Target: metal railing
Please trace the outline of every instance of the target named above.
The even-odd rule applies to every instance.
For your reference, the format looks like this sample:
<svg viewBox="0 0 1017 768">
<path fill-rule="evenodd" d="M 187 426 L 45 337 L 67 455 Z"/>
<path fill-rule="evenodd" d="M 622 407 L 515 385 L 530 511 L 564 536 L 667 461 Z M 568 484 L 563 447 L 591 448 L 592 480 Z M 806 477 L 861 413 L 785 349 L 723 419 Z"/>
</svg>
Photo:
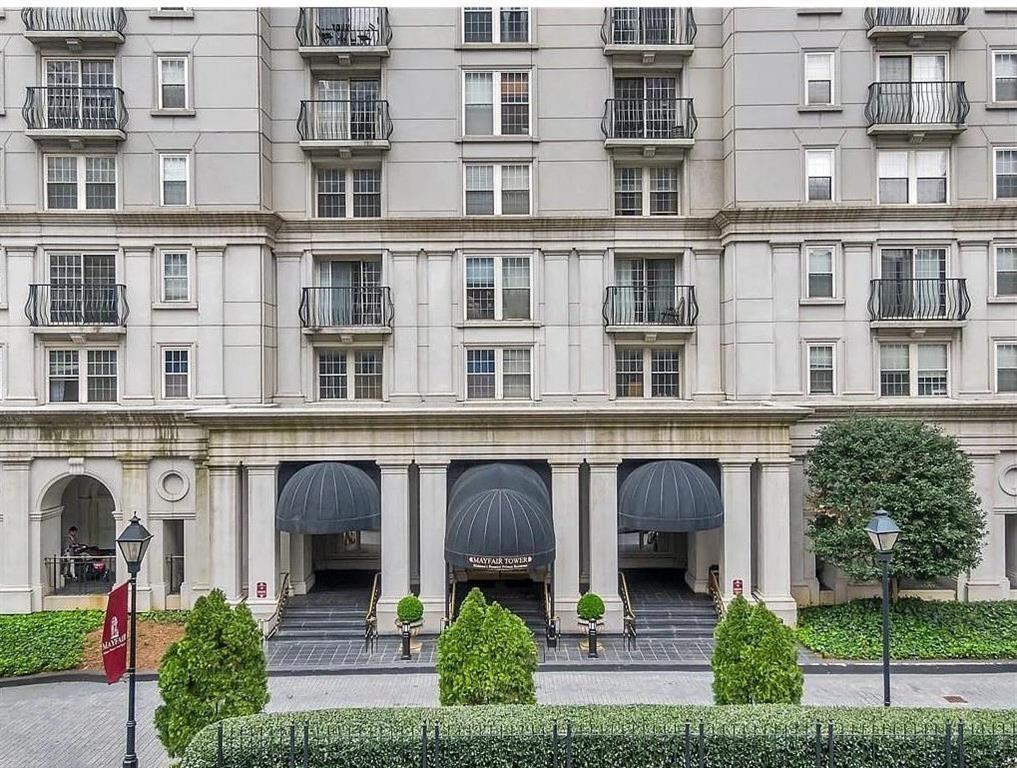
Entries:
<svg viewBox="0 0 1017 768">
<path fill-rule="evenodd" d="M 870 7 L 865 10 L 865 21 L 869 29 L 879 26 L 894 27 L 936 27 L 961 26 L 965 24 L 969 13 L 968 8 L 944 7 Z"/>
<path fill-rule="evenodd" d="M 907 125 L 912 124 L 953 125 L 960 126 L 965 122 L 970 106 L 963 81 L 922 82 L 876 82 L 869 85 L 865 114 L 869 125 Z"/>
<path fill-rule="evenodd" d="M 387 100 L 302 100 L 296 126 L 302 141 L 322 141 L 347 142 L 389 140 L 393 129 Z"/>
<path fill-rule="evenodd" d="M 280 622 L 290 590 L 290 581 L 288 572 L 283 572 L 281 576 L 277 594 L 275 606 L 272 613 L 266 618 L 259 620 L 259 628 L 263 639 L 263 643 L 272 637 L 278 629 Z"/>
<path fill-rule="evenodd" d="M 545 635 L 546 643 L 548 648 L 557 648 L 561 625 L 559 617 L 555 614 L 553 582 L 549 580 L 545 580 L 543 584 Z"/>
<path fill-rule="evenodd" d="M 373 652 L 378 638 L 377 605 L 380 594 L 381 572 L 376 572 L 372 580 L 372 587 L 367 610 L 365 616 L 365 634 L 364 632 L 365 643 L 364 648 L 366 652 Z"/>
<path fill-rule="evenodd" d="M 116 582 L 116 555 L 110 550 L 99 550 L 95 553 L 80 552 L 74 555 L 55 555 L 43 559 L 49 593 L 59 595 L 90 594 L 105 594 Z"/>
<path fill-rule="evenodd" d="M 621 99 L 614 98 L 606 100 L 601 126 L 605 139 L 633 139 L 652 140 L 685 139 L 693 138 L 698 122 L 691 98 L 649 98 Z"/>
<path fill-rule="evenodd" d="M 870 281 L 868 307 L 871 320 L 964 320 L 971 307 L 971 302 L 964 278 L 932 278 L 928 279 L 874 279 Z"/>
<path fill-rule="evenodd" d="M 695 324 L 699 311 L 694 287 L 689 285 L 658 285 L 654 286 L 609 286 L 606 291 L 602 314 L 606 325 L 611 326 L 642 325 L 691 326 Z"/>
<path fill-rule="evenodd" d="M 693 45 L 697 32 L 697 27 L 692 8 L 624 7 L 626 8 L 606 8 L 601 31 L 602 40 L 607 45 L 661 46 L 674 45 Z"/>
<path fill-rule="evenodd" d="M 22 9 L 21 16 L 27 31 L 50 32 L 111 32 L 124 33 L 127 21 L 126 11 L 122 8 L 80 7 L 38 7 Z"/>
<path fill-rule="evenodd" d="M 623 571 L 619 571 L 619 594 L 622 602 L 623 616 L 623 635 L 626 645 L 630 649 L 634 649 L 636 645 L 636 617 L 634 611 L 627 584 L 627 579 Z"/>
<path fill-rule="evenodd" d="M 122 88 L 108 86 L 49 86 L 45 87 L 28 87 L 22 113 L 29 130 L 72 130 L 85 131 L 108 130 L 124 130 L 128 121 L 128 113 L 125 107 Z"/>
<path fill-rule="evenodd" d="M 453 622 L 455 617 L 456 601 L 456 594 L 457 582 L 454 577 L 449 579 L 449 589 L 445 606 L 445 611 L 442 622 L 442 630 L 447 629 Z"/>
<path fill-rule="evenodd" d="M 392 30 L 388 21 L 388 9 L 371 7 L 351 7 L 347 8 L 300 8 L 296 30 L 296 36 L 300 47 L 339 47 L 348 48 L 388 46 L 392 37 Z"/>
<path fill-rule="evenodd" d="M 713 602 L 718 618 L 723 619 L 726 609 L 723 597 L 723 592 L 720 584 L 719 567 L 713 566 L 708 569 L 708 592 Z"/>
<path fill-rule="evenodd" d="M 166 579 L 166 588 L 167 594 L 179 594 L 185 577 L 184 572 L 185 560 L 183 555 L 172 555 L 164 557 L 164 575 Z"/>
<path fill-rule="evenodd" d="M 302 297 L 299 309 L 299 317 L 304 328 L 338 327 L 391 327 L 394 313 L 389 286 L 361 286 L 357 287 L 306 287 L 302 289 Z"/>
<path fill-rule="evenodd" d="M 126 288 L 124 284 L 51 283 L 47 284 L 30 284 L 25 313 L 32 326 L 71 326 L 92 325 L 125 326 L 129 315 L 129 308 L 126 298 Z"/>
</svg>

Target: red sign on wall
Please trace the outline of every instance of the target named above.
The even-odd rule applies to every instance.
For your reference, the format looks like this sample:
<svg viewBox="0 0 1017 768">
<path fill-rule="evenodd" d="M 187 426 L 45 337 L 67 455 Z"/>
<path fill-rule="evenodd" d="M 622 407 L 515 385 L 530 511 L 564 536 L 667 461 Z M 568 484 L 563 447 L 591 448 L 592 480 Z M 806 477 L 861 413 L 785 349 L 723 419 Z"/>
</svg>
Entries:
<svg viewBox="0 0 1017 768">
<path fill-rule="evenodd" d="M 267 586 L 266 582 L 261 581 L 256 583 L 256 598 L 262 599 L 267 597 Z"/>
<path fill-rule="evenodd" d="M 108 684 L 116 683 L 127 669 L 128 616 L 127 603 L 128 583 L 124 582 L 113 588 L 109 594 L 102 635 L 101 648 L 104 670 Z"/>
<path fill-rule="evenodd" d="M 743 595 L 743 581 L 740 579 L 734 579 L 732 582 L 732 591 L 734 595 Z"/>
</svg>

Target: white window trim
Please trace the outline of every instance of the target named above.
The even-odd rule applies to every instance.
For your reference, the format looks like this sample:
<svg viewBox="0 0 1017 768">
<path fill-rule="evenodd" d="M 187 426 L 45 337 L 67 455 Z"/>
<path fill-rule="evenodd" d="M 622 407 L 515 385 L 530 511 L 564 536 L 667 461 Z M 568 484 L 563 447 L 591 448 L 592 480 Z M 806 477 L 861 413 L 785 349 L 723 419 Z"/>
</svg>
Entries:
<svg viewBox="0 0 1017 768">
<path fill-rule="evenodd" d="M 837 163 L 837 155 L 836 148 L 832 147 L 806 147 L 804 150 L 804 197 L 805 201 L 810 203 L 829 204 L 837 201 L 838 194 Z M 828 153 L 830 157 L 831 179 L 831 192 L 829 201 L 825 199 L 815 200 L 810 198 L 809 181 L 810 177 L 809 173 L 808 160 L 810 153 L 821 153 L 819 152 Z"/>
<path fill-rule="evenodd" d="M 311 170 L 310 175 L 311 185 L 310 196 L 311 218 L 323 221 L 338 221 L 351 219 L 364 220 L 378 220 L 386 216 L 386 203 L 384 191 L 386 184 L 384 165 L 368 164 L 356 164 L 350 165 L 319 163 L 310 164 Z M 344 171 L 344 217 L 324 217 L 318 215 L 318 172 L 323 169 L 338 169 Z M 379 171 L 379 199 L 380 209 L 379 216 L 365 217 L 354 217 L 354 179 L 353 172 L 358 169 L 374 169 Z"/>
<path fill-rule="evenodd" d="M 477 218 L 488 216 L 502 216 L 515 217 L 534 216 L 534 205 L 533 164 L 531 160 L 522 160 L 518 162 L 476 162 L 472 161 L 463 163 L 462 180 L 462 209 L 464 217 Z M 494 202 L 494 214 L 467 214 L 467 180 L 466 176 L 467 168 L 488 165 L 493 167 Z M 525 165 L 528 170 L 528 204 L 529 212 L 525 214 L 502 214 L 502 170 L 505 165 L 514 166 Z"/>
<path fill-rule="evenodd" d="M 912 268 L 914 267 L 914 261 L 918 250 L 930 251 L 935 250 L 944 252 L 944 261 L 945 267 L 943 279 L 953 279 L 951 259 L 952 254 L 949 245 L 938 243 L 933 243 L 927 245 L 909 246 L 905 245 L 897 246 L 881 246 L 878 248 L 877 275 L 877 279 L 883 279 L 882 270 L 882 253 L 886 250 L 897 250 L 901 251 L 906 250 L 910 252 L 911 256 Z M 909 343 L 905 341 L 903 343 Z"/>
<path fill-rule="evenodd" d="M 1013 145 L 999 146 L 993 146 L 991 155 L 992 173 L 992 199 L 1008 201 L 1017 200 L 1017 198 L 1002 198 L 998 197 L 997 170 L 996 155 L 1002 151 L 1012 151 L 1017 152 L 1017 144 Z"/>
<path fill-rule="evenodd" d="M 179 308 L 184 307 L 191 308 L 195 305 L 194 284 L 195 259 L 193 249 L 186 247 L 177 248 L 169 247 L 162 247 L 157 249 L 158 262 L 157 276 L 158 284 L 157 288 L 159 299 L 156 306 L 164 306 L 168 308 Z M 171 253 L 182 253 L 187 255 L 187 298 L 178 300 L 166 298 L 165 265 L 165 255 Z"/>
<path fill-rule="evenodd" d="M 991 267 L 992 292 L 991 299 L 994 302 L 1017 302 L 1017 295 L 1000 295 L 998 287 L 999 261 L 999 250 L 1002 248 L 1010 248 L 1017 249 L 1017 243 L 1004 242 L 993 245 Z"/>
<path fill-rule="evenodd" d="M 480 403 L 505 400 L 509 402 L 530 402 L 534 400 L 534 392 L 535 380 L 533 347 L 526 345 L 508 344 L 500 346 L 488 344 L 472 344 L 464 347 L 462 368 L 463 372 L 463 400 L 470 402 L 480 402 Z M 470 398 L 468 392 L 469 375 L 468 370 L 468 351 L 493 350 L 495 354 L 495 398 Z M 505 350 L 525 350 L 529 352 L 529 364 L 530 391 L 528 398 L 504 398 L 504 381 L 503 354 Z"/>
<path fill-rule="evenodd" d="M 467 8 L 463 7 L 460 11 L 460 44 L 469 47 L 479 47 L 497 45 L 527 47 L 533 45 L 533 15 L 535 10 L 533 6 L 525 6 L 527 12 L 527 40 L 502 43 L 501 38 L 501 21 L 500 12 L 504 9 L 518 6 L 470 6 L 471 9 L 491 11 L 492 17 L 492 41 L 473 41 L 469 42 L 465 41 L 466 28 L 465 15 Z"/>
<path fill-rule="evenodd" d="M 997 55 L 1010 55 L 1017 56 L 1017 48 L 1003 48 L 999 49 L 990 49 L 990 79 L 989 83 L 990 87 L 990 96 L 989 103 L 995 105 L 1002 105 L 1009 106 L 1017 103 L 1013 100 L 997 100 L 996 95 L 997 65 L 996 60 Z"/>
<path fill-rule="evenodd" d="M 186 54 L 159 54 L 156 58 L 157 109 L 159 112 L 178 113 L 190 112 L 192 108 L 191 79 L 191 71 L 190 56 Z M 162 61 L 182 60 L 184 64 L 184 92 L 185 98 L 183 107 L 166 107 L 163 103 L 163 82 Z"/>
<path fill-rule="evenodd" d="M 534 259 L 531 253 L 518 254 L 504 253 L 495 255 L 491 254 L 465 253 L 463 257 L 462 302 L 463 311 L 462 315 L 464 323 L 471 325 L 484 325 L 494 323 L 503 324 L 524 324 L 529 325 L 533 323 L 534 305 Z M 492 259 L 494 263 L 494 295 L 495 299 L 494 318 L 488 319 L 467 318 L 467 293 L 468 289 L 467 270 L 467 263 L 469 259 Z M 529 318 L 523 319 L 503 319 L 503 280 L 502 261 L 506 258 L 525 258 L 528 262 L 529 290 Z M 532 375 L 532 359 L 531 361 L 531 377 Z"/>
<path fill-rule="evenodd" d="M 805 363 L 803 367 L 805 372 L 805 390 L 807 395 L 817 397 L 832 397 L 838 395 L 840 390 L 838 379 L 839 372 L 838 357 L 838 341 L 833 339 L 827 340 L 815 339 L 806 341 L 805 348 Z M 832 393 L 822 392 L 816 393 L 812 392 L 811 365 L 811 349 L 820 347 L 830 348 L 832 352 Z"/>
<path fill-rule="evenodd" d="M 840 250 L 835 243 L 812 243 L 805 244 L 803 251 L 802 266 L 801 304 L 842 304 L 844 300 L 840 295 L 841 288 L 840 269 L 841 260 Z M 810 261 L 811 251 L 820 249 L 829 249 L 831 253 L 832 285 L 832 297 L 814 297 L 809 294 L 809 277 L 812 273 Z"/>
<path fill-rule="evenodd" d="M 107 407 L 121 403 L 123 382 L 123 357 L 118 346 L 100 345 L 90 345 L 86 347 L 81 347 L 56 344 L 43 347 L 44 382 L 45 392 L 44 403 L 58 405 L 73 405 L 75 401 L 50 401 L 50 352 L 55 351 L 72 351 L 78 354 L 78 396 L 77 404 Z M 116 351 L 117 365 L 116 398 L 112 401 L 88 401 L 88 366 L 87 357 L 89 351 Z"/>
<path fill-rule="evenodd" d="M 663 343 L 659 344 L 622 344 L 616 345 L 612 359 L 610 392 L 612 400 L 638 402 L 642 400 L 665 401 L 676 401 L 688 399 L 686 381 L 686 345 L 678 343 Z M 652 354 L 655 349 L 675 349 L 678 353 L 678 396 L 652 396 Z M 617 389 L 617 350 L 635 348 L 642 350 L 643 360 L 642 370 L 643 388 L 642 397 L 619 396 Z"/>
<path fill-rule="evenodd" d="M 875 390 L 879 399 L 896 400 L 938 400 L 949 399 L 953 397 L 953 359 L 952 344 L 945 341 L 931 341 L 913 342 L 906 340 L 887 341 L 877 344 L 876 386 Z M 946 395 L 918 395 L 918 346 L 944 346 L 946 350 Z M 881 359 L 881 349 L 884 344 L 888 346 L 906 346 L 908 350 L 909 395 L 883 395 L 881 385 L 882 364 Z"/>
<path fill-rule="evenodd" d="M 192 184 L 191 157 L 190 153 L 174 152 L 160 152 L 158 156 L 159 198 L 161 207 L 181 208 L 190 207 L 192 204 Z M 167 204 L 165 201 L 165 189 L 164 185 L 166 180 L 164 175 L 165 171 L 164 160 L 168 158 L 183 158 L 185 161 L 185 170 L 186 174 L 185 183 L 185 203 L 181 204 Z"/>
<path fill-rule="evenodd" d="M 332 403 L 357 402 L 362 403 L 380 403 L 388 400 L 386 355 L 383 346 L 376 344 L 329 346 L 325 345 L 315 346 L 312 351 L 313 378 L 313 401 L 327 404 Z M 357 352 L 374 351 L 379 353 L 381 360 L 381 398 L 356 398 L 356 387 L 355 358 Z M 321 398 L 321 391 L 320 354 L 329 354 L 342 353 L 346 360 L 346 368 L 347 390 L 345 398 Z"/>
<path fill-rule="evenodd" d="M 119 158 L 117 155 L 101 153 L 89 153 L 79 154 L 63 152 L 53 152 L 43 154 L 42 173 L 43 205 L 45 210 L 50 210 L 62 213 L 71 213 L 77 211 L 86 212 L 113 211 L 120 209 L 120 183 L 121 171 Z M 72 157 L 76 159 L 77 208 L 50 208 L 48 190 L 48 159 L 52 157 Z M 86 208 L 86 194 L 87 190 L 86 175 L 86 159 L 98 157 L 113 158 L 115 192 L 114 197 L 115 206 L 111 208 L 91 209 Z"/>
<path fill-rule="evenodd" d="M 195 354 L 193 345 L 181 344 L 168 344 L 159 346 L 159 367 L 161 382 L 161 399 L 170 402 L 185 402 L 194 398 L 194 370 Z M 167 374 L 166 367 L 166 353 L 172 351 L 182 351 L 187 353 L 187 397 L 167 397 L 166 378 Z"/>
<path fill-rule="evenodd" d="M 488 138 L 492 136 L 507 140 L 527 141 L 532 139 L 534 135 L 533 113 L 534 101 L 534 70 L 530 68 L 472 69 L 462 70 L 461 85 L 462 89 L 461 108 L 462 137 L 467 140 L 474 140 Z M 528 131 L 524 134 L 501 134 L 502 126 L 501 79 L 504 74 L 526 74 L 528 86 L 527 98 L 528 116 Z M 466 129 L 466 101 L 467 87 L 466 82 L 467 74 L 479 74 L 492 74 L 492 128 L 494 132 L 490 134 L 467 134 Z"/>
<path fill-rule="evenodd" d="M 1017 337 L 1012 338 L 993 339 L 992 379 L 992 390 L 993 394 L 1013 395 L 1017 393 L 1007 392 L 1001 392 L 999 389 L 999 348 L 1002 346 L 1008 346 L 1012 345 L 1017 346 Z"/>
<path fill-rule="evenodd" d="M 837 58 L 835 50 L 804 50 L 802 58 L 802 85 L 803 89 L 802 100 L 802 106 L 817 108 L 832 108 L 836 107 L 839 94 L 837 86 Z M 829 102 L 820 102 L 814 103 L 810 102 L 808 85 L 809 81 L 807 64 L 809 56 L 825 56 L 829 58 L 830 62 L 831 92 Z"/>
<path fill-rule="evenodd" d="M 620 218 L 636 218 L 645 217 L 655 219 L 677 218 L 682 215 L 684 179 L 682 164 L 644 165 L 624 163 L 615 163 L 612 167 L 611 187 L 610 191 L 613 215 Z M 656 168 L 667 168 L 675 170 L 677 182 L 677 191 L 676 212 L 664 214 L 658 213 L 651 213 L 651 171 Z M 642 211 L 638 216 L 622 215 L 618 213 L 616 204 L 617 196 L 617 172 L 619 168 L 638 168 L 641 172 L 641 203 Z"/>
<path fill-rule="evenodd" d="M 901 205 L 925 207 L 949 205 L 951 201 L 952 183 L 951 162 L 952 158 L 950 148 L 938 148 L 929 150 L 901 149 L 877 150 L 876 161 L 876 191 L 877 205 Z M 946 155 L 945 198 L 944 202 L 930 203 L 917 203 L 917 152 L 943 151 Z M 907 154 L 908 164 L 907 184 L 908 188 L 908 203 L 883 203 L 880 193 L 880 183 L 879 159 L 883 152 L 901 152 Z M 993 168 L 995 168 L 995 159 L 993 155 Z"/>
</svg>

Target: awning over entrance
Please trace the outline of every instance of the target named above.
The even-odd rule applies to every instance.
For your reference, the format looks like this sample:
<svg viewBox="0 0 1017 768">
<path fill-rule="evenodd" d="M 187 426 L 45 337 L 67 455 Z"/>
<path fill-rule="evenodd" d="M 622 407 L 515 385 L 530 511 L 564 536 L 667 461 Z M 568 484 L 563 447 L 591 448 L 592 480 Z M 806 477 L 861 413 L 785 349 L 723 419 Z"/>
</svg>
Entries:
<svg viewBox="0 0 1017 768">
<path fill-rule="evenodd" d="M 276 512 L 277 530 L 305 534 L 335 534 L 351 531 L 376 530 L 380 528 L 380 493 L 372 479 L 360 468 L 340 462 L 319 462 L 298 470 L 285 485 L 278 501 Z"/>
<path fill-rule="evenodd" d="M 550 500 L 546 487 L 537 473 L 529 467 L 505 463 L 493 463 L 470 468 L 456 481 L 450 493 L 445 542 L 446 560 L 452 567 L 504 570 L 525 569 L 550 565 L 554 561 L 555 543 Z"/>
<path fill-rule="evenodd" d="M 715 483 L 703 469 L 691 463 L 675 460 L 663 460 L 647 463 L 633 470 L 623 482 L 619 495 L 619 530 L 628 531 L 689 532 L 719 528 L 723 523 L 723 504 Z"/>
</svg>

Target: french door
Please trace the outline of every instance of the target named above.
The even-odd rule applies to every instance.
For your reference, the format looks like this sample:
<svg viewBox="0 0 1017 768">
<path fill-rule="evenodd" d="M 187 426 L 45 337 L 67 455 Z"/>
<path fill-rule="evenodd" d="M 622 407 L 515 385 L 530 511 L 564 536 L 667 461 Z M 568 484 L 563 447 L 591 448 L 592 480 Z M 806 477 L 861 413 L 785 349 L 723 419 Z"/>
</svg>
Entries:
<svg viewBox="0 0 1017 768">
<path fill-rule="evenodd" d="M 110 254 L 62 254 L 50 254 L 50 320 L 53 324 L 74 325 L 107 324 L 115 323 L 118 315 L 114 256 Z"/>
<path fill-rule="evenodd" d="M 48 59 L 45 63 L 46 77 L 46 110 L 48 127 L 58 129 L 115 129 L 117 125 L 113 60 Z"/>
<path fill-rule="evenodd" d="M 618 138 L 670 138 L 681 134 L 677 111 L 677 80 L 673 77 L 625 77 L 614 79 L 615 110 L 615 127 Z"/>
<path fill-rule="evenodd" d="M 352 326 L 381 325 L 383 316 L 382 295 L 379 289 L 381 277 L 381 263 L 376 261 L 358 261 L 324 260 L 318 263 L 318 285 L 322 288 L 319 307 L 324 324 L 332 326 Z"/>
</svg>

